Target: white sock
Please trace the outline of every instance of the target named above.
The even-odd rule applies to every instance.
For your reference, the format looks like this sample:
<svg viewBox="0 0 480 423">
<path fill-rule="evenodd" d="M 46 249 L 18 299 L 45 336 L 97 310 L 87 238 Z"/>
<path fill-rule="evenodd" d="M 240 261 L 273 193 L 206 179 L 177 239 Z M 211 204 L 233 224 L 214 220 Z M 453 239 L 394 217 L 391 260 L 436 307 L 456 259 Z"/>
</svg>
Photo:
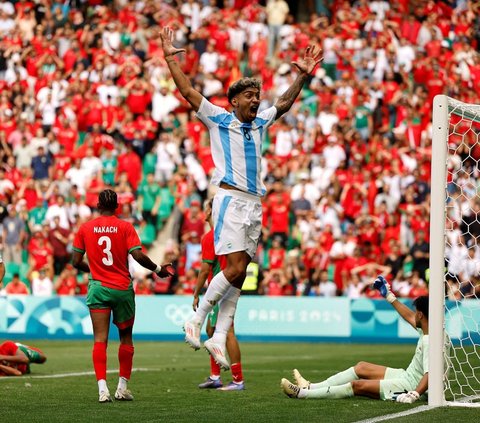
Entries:
<svg viewBox="0 0 480 423">
<path fill-rule="evenodd" d="M 227 334 L 231 327 L 232 323 L 234 319 L 237 303 L 241 293 L 241 289 L 231 286 L 221 301 L 219 307 L 219 311 L 214 334 L 212 338 L 213 341 L 220 344 L 224 346 L 226 341 Z"/>
<path fill-rule="evenodd" d="M 119 377 L 119 380 L 117 388 L 118 389 L 122 390 L 126 390 L 127 388 L 127 384 L 128 380 L 127 379 L 123 377 Z"/>
<path fill-rule="evenodd" d="M 107 380 L 101 379 L 97 381 L 98 384 L 99 394 L 103 391 L 108 391 L 108 387 L 107 386 L 106 381 Z"/>
<path fill-rule="evenodd" d="M 359 379 L 353 367 L 351 367 L 346 370 L 338 373 L 334 375 L 319 383 L 310 383 L 310 389 L 316 389 L 325 387 L 330 386 L 336 386 L 345 384 Z"/>
<path fill-rule="evenodd" d="M 215 381 L 220 379 L 220 376 L 218 375 L 210 375 L 210 377 L 209 375 L 210 379 Z"/>
<path fill-rule="evenodd" d="M 230 287 L 232 286 L 226 278 L 223 273 L 224 272 L 219 272 L 212 280 L 205 294 L 201 300 L 196 312 L 192 320 L 201 326 L 202 326 L 208 314 L 212 309 L 224 296 Z"/>
<path fill-rule="evenodd" d="M 351 383 L 347 383 L 342 385 L 336 386 L 332 386 L 324 387 L 316 389 L 301 389 L 298 396 L 300 398 L 314 399 L 312 398 L 321 399 L 339 399 L 353 397 L 354 395 L 353 389 Z"/>
</svg>

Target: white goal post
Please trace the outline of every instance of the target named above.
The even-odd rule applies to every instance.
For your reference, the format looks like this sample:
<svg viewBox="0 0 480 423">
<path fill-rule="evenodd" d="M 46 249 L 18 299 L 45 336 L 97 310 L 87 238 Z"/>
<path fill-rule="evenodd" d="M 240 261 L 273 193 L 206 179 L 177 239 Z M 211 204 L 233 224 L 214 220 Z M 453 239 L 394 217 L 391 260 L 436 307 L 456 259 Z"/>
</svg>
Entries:
<svg viewBox="0 0 480 423">
<path fill-rule="evenodd" d="M 434 98 L 432 118 L 432 147 L 430 235 L 429 330 L 429 377 L 428 402 L 430 406 L 480 406 L 480 235 L 478 231 L 480 224 L 480 136 L 480 105 L 465 104 L 442 94 Z"/>
</svg>

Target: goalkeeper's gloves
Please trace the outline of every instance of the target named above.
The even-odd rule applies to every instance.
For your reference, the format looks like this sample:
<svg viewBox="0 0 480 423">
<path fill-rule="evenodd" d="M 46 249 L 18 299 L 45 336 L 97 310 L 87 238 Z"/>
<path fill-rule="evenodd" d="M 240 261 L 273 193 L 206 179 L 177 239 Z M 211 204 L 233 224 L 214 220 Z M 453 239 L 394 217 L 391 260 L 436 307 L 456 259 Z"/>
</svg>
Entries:
<svg viewBox="0 0 480 423">
<path fill-rule="evenodd" d="M 415 402 L 419 399 L 420 395 L 418 392 L 414 391 L 408 391 L 410 392 L 399 394 L 396 398 L 396 402 L 403 403 L 411 404 Z"/>
<path fill-rule="evenodd" d="M 175 270 L 172 264 L 173 263 L 168 263 L 161 265 L 157 265 L 156 269 L 154 271 L 157 275 L 160 278 L 164 278 L 172 276 L 175 274 Z"/>
<path fill-rule="evenodd" d="M 391 292 L 391 288 L 390 285 L 385 278 L 381 275 L 379 275 L 375 280 L 373 286 L 374 288 L 378 290 L 383 297 L 390 303 L 393 303 L 396 299 L 396 295 Z"/>
</svg>

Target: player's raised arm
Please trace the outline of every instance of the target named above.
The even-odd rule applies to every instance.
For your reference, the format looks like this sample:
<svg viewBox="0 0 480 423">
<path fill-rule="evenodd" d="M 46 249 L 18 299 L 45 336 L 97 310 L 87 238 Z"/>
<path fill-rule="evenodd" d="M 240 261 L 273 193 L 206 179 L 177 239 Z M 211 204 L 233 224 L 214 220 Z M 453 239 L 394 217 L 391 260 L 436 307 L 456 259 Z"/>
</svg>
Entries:
<svg viewBox="0 0 480 423">
<path fill-rule="evenodd" d="M 383 297 L 393 306 L 403 319 L 411 325 L 416 330 L 415 314 L 412 310 L 399 301 L 397 299 L 395 295 L 391 290 L 390 285 L 386 279 L 380 274 L 375 281 L 373 287 L 378 290 Z"/>
<path fill-rule="evenodd" d="M 305 51 L 304 58 L 296 62 L 291 63 L 298 69 L 299 73 L 296 79 L 293 83 L 287 90 L 277 101 L 275 105 L 277 112 L 276 119 L 280 118 L 285 113 L 290 109 L 301 90 L 308 77 L 319 63 L 323 60 L 322 54 L 322 50 L 310 44 Z"/>
<path fill-rule="evenodd" d="M 166 27 L 160 33 L 164 55 L 165 60 L 169 68 L 171 74 L 176 85 L 182 95 L 191 105 L 195 111 L 198 111 L 203 97 L 200 93 L 193 88 L 189 80 L 181 69 L 179 63 L 174 58 L 175 55 L 179 53 L 185 52 L 185 49 L 178 49 L 174 47 L 172 43 L 173 36 L 173 32 L 170 28 Z"/>
</svg>

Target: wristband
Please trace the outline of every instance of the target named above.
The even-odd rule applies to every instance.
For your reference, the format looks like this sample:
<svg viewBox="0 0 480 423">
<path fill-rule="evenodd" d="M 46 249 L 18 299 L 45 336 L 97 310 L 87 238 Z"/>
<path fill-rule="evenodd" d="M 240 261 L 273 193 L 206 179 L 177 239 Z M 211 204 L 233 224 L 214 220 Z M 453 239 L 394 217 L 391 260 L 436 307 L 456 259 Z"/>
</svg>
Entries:
<svg viewBox="0 0 480 423">
<path fill-rule="evenodd" d="M 155 270 L 153 271 L 156 273 L 157 273 L 161 272 L 162 268 L 162 266 L 158 265 L 157 265 Z"/>
<path fill-rule="evenodd" d="M 387 301 L 391 304 L 392 303 L 397 299 L 395 295 L 391 292 L 389 292 L 386 297 L 385 297 Z"/>
</svg>

